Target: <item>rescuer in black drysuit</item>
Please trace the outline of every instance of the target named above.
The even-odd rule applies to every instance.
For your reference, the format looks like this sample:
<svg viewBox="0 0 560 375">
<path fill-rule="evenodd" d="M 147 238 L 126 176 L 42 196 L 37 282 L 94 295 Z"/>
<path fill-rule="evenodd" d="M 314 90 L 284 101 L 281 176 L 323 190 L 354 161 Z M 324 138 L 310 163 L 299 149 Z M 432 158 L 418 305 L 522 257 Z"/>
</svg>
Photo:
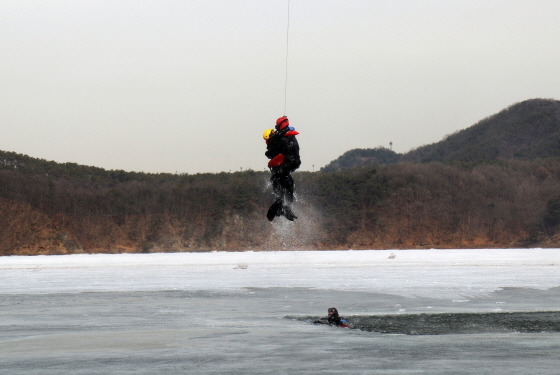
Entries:
<svg viewBox="0 0 560 375">
<path fill-rule="evenodd" d="M 275 129 L 277 130 L 268 129 L 263 136 L 267 144 L 267 150 L 265 154 L 269 160 L 268 166 L 271 172 L 270 180 L 272 184 L 275 197 L 275 201 L 270 207 L 267 213 L 268 220 L 271 221 L 276 217 L 283 216 L 292 221 L 298 217 L 292 213 L 291 207 L 294 197 L 294 181 L 291 173 L 300 167 L 301 162 L 299 154 L 299 145 L 295 136 L 299 134 L 294 128 L 290 127 L 288 118 L 285 116 L 277 119 Z"/>
<path fill-rule="evenodd" d="M 339 315 L 337 309 L 333 307 L 332 307 L 328 309 L 328 316 L 315 321 L 312 323 L 319 324 L 326 324 L 338 326 L 347 327 L 347 326 L 343 320 Z"/>
</svg>

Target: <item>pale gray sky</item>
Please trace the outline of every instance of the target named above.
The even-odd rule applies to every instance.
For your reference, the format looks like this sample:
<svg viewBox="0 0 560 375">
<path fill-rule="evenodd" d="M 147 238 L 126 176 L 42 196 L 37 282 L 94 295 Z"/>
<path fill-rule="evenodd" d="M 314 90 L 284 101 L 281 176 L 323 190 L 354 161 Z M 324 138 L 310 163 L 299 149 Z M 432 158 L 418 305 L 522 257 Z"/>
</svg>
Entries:
<svg viewBox="0 0 560 375">
<path fill-rule="evenodd" d="M 288 0 L 0 0 L 0 150 L 13 151 L 44 159 L 132 171 L 187 173 L 265 169 L 263 131 L 284 114 L 284 94 Z M 446 135 L 469 126 L 511 104 L 531 98 L 560 98 L 560 0 L 290 0 L 290 19 L 286 115 L 299 132 L 303 170 L 319 169 L 349 149 L 385 146 L 401 152 L 440 140 Z"/>
</svg>

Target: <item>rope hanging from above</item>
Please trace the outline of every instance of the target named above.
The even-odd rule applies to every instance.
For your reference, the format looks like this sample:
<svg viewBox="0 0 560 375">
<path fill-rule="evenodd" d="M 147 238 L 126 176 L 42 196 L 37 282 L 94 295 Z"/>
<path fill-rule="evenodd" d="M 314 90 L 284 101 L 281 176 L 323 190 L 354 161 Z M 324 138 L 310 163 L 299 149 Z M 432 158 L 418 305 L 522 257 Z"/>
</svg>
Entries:
<svg viewBox="0 0 560 375">
<path fill-rule="evenodd" d="M 287 100 L 287 96 L 288 74 L 288 63 L 289 41 L 289 37 L 290 15 L 290 0 L 288 0 L 287 21 L 286 42 L 286 50 L 285 71 L 285 101 L 284 112 L 284 116 L 286 116 Z"/>
</svg>

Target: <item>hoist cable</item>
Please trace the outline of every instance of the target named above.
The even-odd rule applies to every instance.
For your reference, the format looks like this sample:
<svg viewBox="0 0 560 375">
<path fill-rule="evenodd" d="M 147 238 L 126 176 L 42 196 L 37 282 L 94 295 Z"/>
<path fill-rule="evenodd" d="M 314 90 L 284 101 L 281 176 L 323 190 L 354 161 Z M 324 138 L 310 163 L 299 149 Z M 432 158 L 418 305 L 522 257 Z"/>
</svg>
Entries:
<svg viewBox="0 0 560 375">
<path fill-rule="evenodd" d="M 288 63 L 289 41 L 289 37 L 290 15 L 290 0 L 288 0 L 287 22 L 286 41 L 286 50 L 285 71 L 285 101 L 284 112 L 284 116 L 286 116 L 287 100 L 287 96 L 288 74 Z"/>
</svg>

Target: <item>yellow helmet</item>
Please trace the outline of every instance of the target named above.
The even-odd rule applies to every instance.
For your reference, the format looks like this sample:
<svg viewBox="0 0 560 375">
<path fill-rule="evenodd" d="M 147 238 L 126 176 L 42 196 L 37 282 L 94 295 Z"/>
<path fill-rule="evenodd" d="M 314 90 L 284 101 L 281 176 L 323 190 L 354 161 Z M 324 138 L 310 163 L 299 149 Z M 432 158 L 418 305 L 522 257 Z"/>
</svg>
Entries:
<svg viewBox="0 0 560 375">
<path fill-rule="evenodd" d="M 272 129 L 267 129 L 263 134 L 263 139 L 267 140 L 273 135 L 271 134 L 275 131 Z"/>
</svg>

